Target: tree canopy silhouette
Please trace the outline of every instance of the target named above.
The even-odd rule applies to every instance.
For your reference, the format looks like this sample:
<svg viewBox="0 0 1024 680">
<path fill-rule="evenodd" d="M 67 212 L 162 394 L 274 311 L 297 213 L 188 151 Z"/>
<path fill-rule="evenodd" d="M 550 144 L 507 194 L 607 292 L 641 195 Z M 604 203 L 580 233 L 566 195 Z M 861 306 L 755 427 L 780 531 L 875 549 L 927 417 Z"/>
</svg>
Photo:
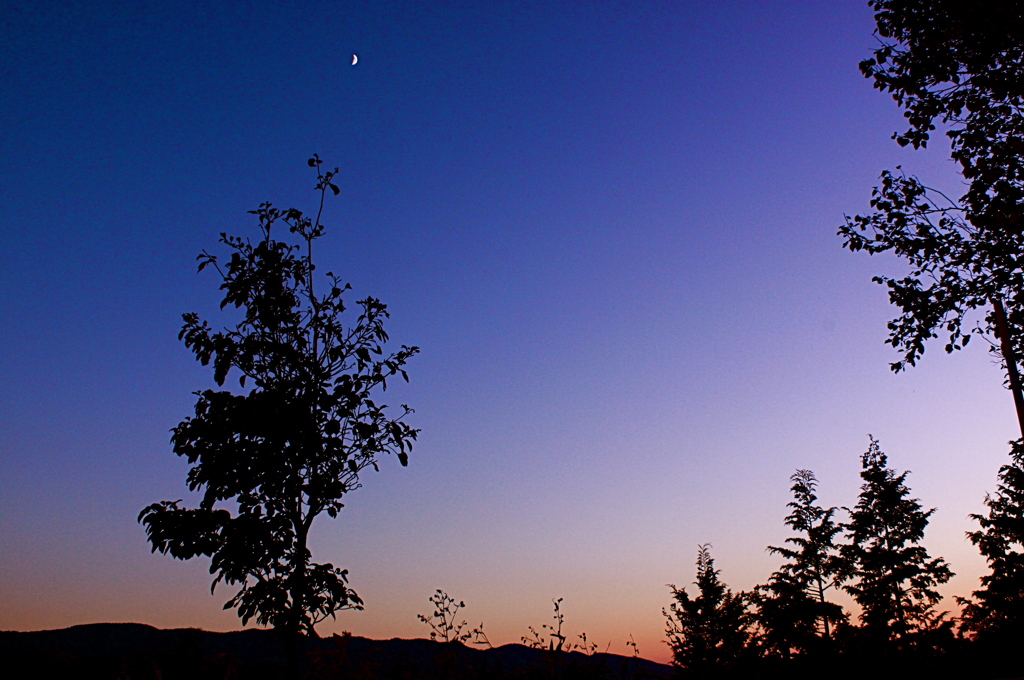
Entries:
<svg viewBox="0 0 1024 680">
<path fill-rule="evenodd" d="M 828 601 L 826 593 L 838 584 L 845 569 L 845 562 L 839 556 L 835 538 L 842 533 L 841 527 L 833 518 L 837 508 L 824 508 L 817 504 L 816 488 L 817 480 L 811 470 L 797 470 L 791 477 L 794 500 L 786 505 L 792 510 L 784 522 L 798 534 L 785 540 L 792 546 L 777 547 L 769 546 L 768 550 L 785 558 L 787 562 L 771 576 L 766 584 L 757 587 L 750 597 L 755 607 L 755 619 L 759 627 L 758 642 L 767 653 L 787 658 L 795 653 L 808 654 L 821 651 L 830 639 L 835 624 L 846 620 L 846 614 L 839 605 Z"/>
<path fill-rule="evenodd" d="M 1024 436 L 1024 395 L 1021 390 L 1017 362 L 1024 344 L 1024 272 L 1017 263 L 1024 257 L 1022 209 L 1024 202 L 1024 7 L 1021 3 L 984 0 L 965 4 L 956 0 L 872 0 L 880 45 L 859 67 L 878 89 L 891 94 L 907 120 L 909 128 L 893 137 L 901 146 L 926 147 L 937 124 L 942 124 L 951 145 L 951 154 L 968 186 L 963 196 L 950 198 L 901 172 L 885 172 L 871 199 L 872 214 L 849 218 L 839 232 L 847 249 L 872 254 L 891 251 L 911 264 L 912 273 L 900 279 L 878 276 L 873 280 L 888 287 L 891 302 L 900 309 L 900 316 L 889 323 L 889 343 L 904 354 L 892 367 L 895 372 L 914 365 L 924 352 L 927 340 L 944 334 L 947 353 L 963 348 L 974 334 L 997 339 L 1014 394 L 1021 429 Z M 984 310 L 975 327 L 970 327 L 972 310 Z"/>
<path fill-rule="evenodd" d="M 691 598 L 685 589 L 669 584 L 675 601 L 663 613 L 667 621 L 666 635 L 673 652 L 673 661 L 676 666 L 686 669 L 697 677 L 712 676 L 734 665 L 742 653 L 749 638 L 745 603 L 742 595 L 732 593 L 719 578 L 719 571 L 715 570 L 709 543 L 699 546 L 696 577 L 697 595 Z"/>
<path fill-rule="evenodd" d="M 986 559 L 991 571 L 981 579 L 982 588 L 974 592 L 971 600 L 959 598 L 964 607 L 961 617 L 963 629 L 981 638 L 1000 640 L 1011 640 L 1016 644 L 1024 627 L 1024 439 L 1012 443 L 1011 462 L 1000 469 L 999 486 L 995 494 L 986 497 L 988 515 L 970 515 L 981 525 L 979 530 L 967 533 L 968 537 Z"/>
<path fill-rule="evenodd" d="M 868 451 L 862 455 L 862 485 L 857 505 L 850 511 L 850 522 L 843 527 L 851 541 L 842 547 L 841 554 L 848 562 L 854 581 L 844 587 L 862 608 L 860 619 L 864 633 L 873 641 L 904 646 L 913 644 L 915 636 L 938 628 L 943 622 L 943 617 L 935 613 L 934 608 L 940 597 L 934 587 L 947 582 L 953 575 L 943 558 L 932 558 L 920 543 L 934 509 L 924 511 L 917 499 L 908 498 L 910 491 L 905 483 L 908 472 L 897 473 L 887 466 L 887 457 L 880 449 L 878 442 L 872 436 Z"/>
<path fill-rule="evenodd" d="M 221 233 L 220 241 L 231 253 L 226 262 L 205 251 L 198 257 L 200 271 L 209 267 L 219 274 L 223 308 L 241 309 L 243 318 L 232 327 L 216 332 L 195 313 L 186 313 L 179 337 L 203 365 L 211 365 L 219 387 L 236 374 L 239 390 L 199 390 L 194 414 L 174 428 L 171 441 L 174 453 L 189 460 L 188 487 L 203 494 L 196 509 L 180 507 L 181 501 L 164 501 L 147 506 L 139 516 L 153 549 L 180 559 L 211 556 L 212 591 L 220 582 L 241 587 L 224 608 L 236 607 L 244 625 L 252 618 L 297 637 L 302 632 L 315 636 L 314 624 L 344 608 L 361 608 L 363 602 L 347 584 L 347 571 L 329 563 L 312 563 L 308 540 L 313 521 L 324 512 L 336 518 L 345 495 L 360 486 L 361 473 L 385 454 L 395 454 L 403 467 L 418 432 L 402 420 L 411 410 L 403 404 L 396 418 L 374 396 L 394 375 L 409 380 L 403 366 L 419 349 L 405 346 L 385 354 L 387 306 L 370 296 L 358 302 L 358 318 L 346 326 L 343 294 L 350 288 L 331 272 L 319 279 L 314 262 L 314 243 L 325 233 L 321 218 L 327 192 L 340 193 L 333 180 L 337 170 L 324 172 L 316 155 L 308 163 L 316 172 L 319 209 L 312 219 L 293 207 L 282 211 L 265 202 L 251 213 L 257 217 L 261 237 L 255 242 Z"/>
</svg>

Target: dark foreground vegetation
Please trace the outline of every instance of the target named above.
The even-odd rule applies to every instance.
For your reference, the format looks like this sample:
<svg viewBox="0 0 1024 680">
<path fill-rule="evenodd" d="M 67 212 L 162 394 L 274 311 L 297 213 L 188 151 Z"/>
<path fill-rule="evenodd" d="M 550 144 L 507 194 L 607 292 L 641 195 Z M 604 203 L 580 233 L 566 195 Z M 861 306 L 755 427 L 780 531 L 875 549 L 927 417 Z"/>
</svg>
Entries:
<svg viewBox="0 0 1024 680">
<path fill-rule="evenodd" d="M 958 617 L 946 610 L 936 589 L 953 575 L 943 557 L 932 557 L 921 542 L 934 509 L 925 510 L 906 485 L 908 472 L 894 471 L 874 438 L 862 456 L 861 491 L 853 508 L 823 507 L 817 503 L 817 481 L 810 470 L 799 470 L 791 477 L 793 497 L 785 523 L 794 531 L 784 547 L 768 546 L 769 551 L 787 560 L 767 581 L 748 592 L 733 592 L 720 578 L 708 544 L 699 547 L 695 588 L 671 587 L 673 601 L 665 611 L 668 640 L 680 678 L 910 678 L 1024 678 L 1024 665 L 1019 652 L 1024 626 L 1024 440 L 1014 441 L 1011 462 L 1001 469 L 999 488 L 985 500 L 990 513 L 972 516 L 983 528 L 967 534 L 992 567 L 972 596 L 955 598 L 962 609 Z M 855 617 L 833 601 L 836 591 L 846 591 L 860 608 Z"/>
<path fill-rule="evenodd" d="M 279 636 L 269 629 L 219 633 L 193 629 L 163 630 L 140 624 L 90 624 L 60 630 L 31 632 L 0 632 L 0 667 L 8 678 L 107 680 L 274 680 L 293 677 L 288 667 L 288 656 Z M 642 659 L 605 653 L 555 652 L 514 644 L 480 650 L 458 643 L 419 639 L 372 640 L 345 634 L 324 638 L 305 638 L 296 677 L 311 680 L 343 679 L 374 680 L 378 679 L 413 680 L 432 678 L 518 680 L 553 678 L 607 680 L 637 680 L 670 677 L 673 668 Z"/>
<path fill-rule="evenodd" d="M 140 624 L 89 624 L 59 630 L 31 632 L 0 632 L 0 667 L 8 678 L 107 680 L 276 680 L 290 677 L 285 649 L 273 631 L 255 629 L 226 633 L 189 629 L 163 630 Z M 323 639 L 306 639 L 298 677 L 311 680 L 345 679 L 363 680 L 486 679 L 646 680 L 674 677 L 696 677 L 686 671 L 642 659 L 612 654 L 540 650 L 517 644 L 479 650 L 459 643 L 417 639 L 374 640 L 348 635 L 336 635 Z M 845 652 L 787 659 L 738 659 L 736 664 L 713 675 L 722 678 L 824 678 L 880 680 L 886 678 L 965 678 L 994 680 L 1021 677 L 1018 637 L 981 645 L 960 639 L 940 653 L 868 654 L 853 644 Z"/>
</svg>

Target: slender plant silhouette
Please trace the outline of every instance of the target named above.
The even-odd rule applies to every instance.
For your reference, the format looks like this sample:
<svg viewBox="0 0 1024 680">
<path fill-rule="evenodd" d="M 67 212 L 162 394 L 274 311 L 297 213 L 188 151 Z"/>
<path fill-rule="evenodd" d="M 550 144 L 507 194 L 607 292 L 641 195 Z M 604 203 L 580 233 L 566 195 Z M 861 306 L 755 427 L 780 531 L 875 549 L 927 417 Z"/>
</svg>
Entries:
<svg viewBox="0 0 1024 680">
<path fill-rule="evenodd" d="M 553 625 L 542 624 L 540 633 L 532 626 L 528 626 L 529 636 L 524 636 L 520 639 L 527 646 L 534 649 L 544 649 L 555 652 L 569 651 L 571 646 L 567 642 L 567 637 L 562 631 L 564 623 L 564 615 L 561 610 L 561 605 L 563 598 L 551 599 L 554 607 Z"/>
<path fill-rule="evenodd" d="M 464 601 L 455 602 L 444 590 L 439 589 L 428 599 L 434 606 L 434 611 L 429 617 L 421 614 L 417 615 L 417 619 L 431 627 L 430 639 L 445 642 L 464 642 L 470 639 L 476 631 L 469 631 L 465 630 L 468 624 L 466 620 L 456 624 L 457 613 L 466 606 Z"/>
</svg>

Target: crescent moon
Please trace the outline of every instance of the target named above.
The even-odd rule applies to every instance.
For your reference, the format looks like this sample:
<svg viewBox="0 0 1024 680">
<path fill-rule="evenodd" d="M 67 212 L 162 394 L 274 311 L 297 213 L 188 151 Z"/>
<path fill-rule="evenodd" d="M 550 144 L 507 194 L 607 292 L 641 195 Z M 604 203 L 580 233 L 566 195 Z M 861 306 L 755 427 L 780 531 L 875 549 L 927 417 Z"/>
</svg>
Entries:
<svg viewBox="0 0 1024 680">
<path fill-rule="evenodd" d="M 352 60 L 351 65 L 356 65 L 358 61 L 358 56 L 355 54 L 352 55 Z"/>
</svg>

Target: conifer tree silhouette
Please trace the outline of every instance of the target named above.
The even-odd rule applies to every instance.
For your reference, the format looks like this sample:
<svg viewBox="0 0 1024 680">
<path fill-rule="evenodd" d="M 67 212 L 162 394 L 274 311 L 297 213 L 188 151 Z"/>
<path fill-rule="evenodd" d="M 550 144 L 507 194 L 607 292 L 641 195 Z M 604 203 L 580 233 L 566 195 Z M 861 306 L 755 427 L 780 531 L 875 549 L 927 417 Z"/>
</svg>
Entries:
<svg viewBox="0 0 1024 680">
<path fill-rule="evenodd" d="M 970 516 L 981 525 L 982 529 L 966 534 L 987 560 L 991 573 L 981 578 L 982 588 L 973 593 L 973 600 L 958 598 L 964 606 L 961 617 L 962 629 L 982 638 L 993 639 L 1012 638 L 1018 643 L 1024 626 L 1024 438 L 1011 443 L 1011 462 L 1000 469 L 998 489 L 994 495 L 987 495 L 985 503 L 989 508 L 988 516 L 974 514 Z"/>
<path fill-rule="evenodd" d="M 862 455 L 862 485 L 857 506 L 850 511 L 850 522 L 843 526 L 851 542 L 841 548 L 841 554 L 848 562 L 854 581 L 844 587 L 862 607 L 860 618 L 863 632 L 874 643 L 895 643 L 899 648 L 913 645 L 916 635 L 951 625 L 933 610 L 940 597 L 934 587 L 948 581 L 953 575 L 943 558 L 932 558 L 920 543 L 934 509 L 924 511 L 917 499 L 908 498 L 910 491 L 905 483 L 908 472 L 898 474 L 887 466 L 887 458 L 874 438 L 870 437 L 869 450 Z"/>
<path fill-rule="evenodd" d="M 838 584 L 845 569 L 845 562 L 839 555 L 835 539 L 843 530 L 834 520 L 835 507 L 824 508 L 816 504 L 816 479 L 812 471 L 800 469 L 791 476 L 794 499 L 787 506 L 792 510 L 784 522 L 799 534 L 785 540 L 793 547 L 769 546 L 768 550 L 787 559 L 786 563 L 770 577 L 768 583 L 757 587 L 750 597 L 755 609 L 754 617 L 758 626 L 758 643 L 767 654 L 789 658 L 793 653 L 806 654 L 820 651 L 830 639 L 835 624 L 846 620 L 846 615 L 840 606 L 827 600 L 826 593 Z"/>
<path fill-rule="evenodd" d="M 663 613 L 667 620 L 666 634 L 673 653 L 673 664 L 688 671 L 696 677 L 711 677 L 733 665 L 741 655 L 749 638 L 745 603 L 742 594 L 733 594 L 719 579 L 719 571 L 715 570 L 709 544 L 702 544 L 698 551 L 696 584 L 698 593 L 693 599 L 685 590 L 670 584 L 674 601 Z"/>
</svg>

